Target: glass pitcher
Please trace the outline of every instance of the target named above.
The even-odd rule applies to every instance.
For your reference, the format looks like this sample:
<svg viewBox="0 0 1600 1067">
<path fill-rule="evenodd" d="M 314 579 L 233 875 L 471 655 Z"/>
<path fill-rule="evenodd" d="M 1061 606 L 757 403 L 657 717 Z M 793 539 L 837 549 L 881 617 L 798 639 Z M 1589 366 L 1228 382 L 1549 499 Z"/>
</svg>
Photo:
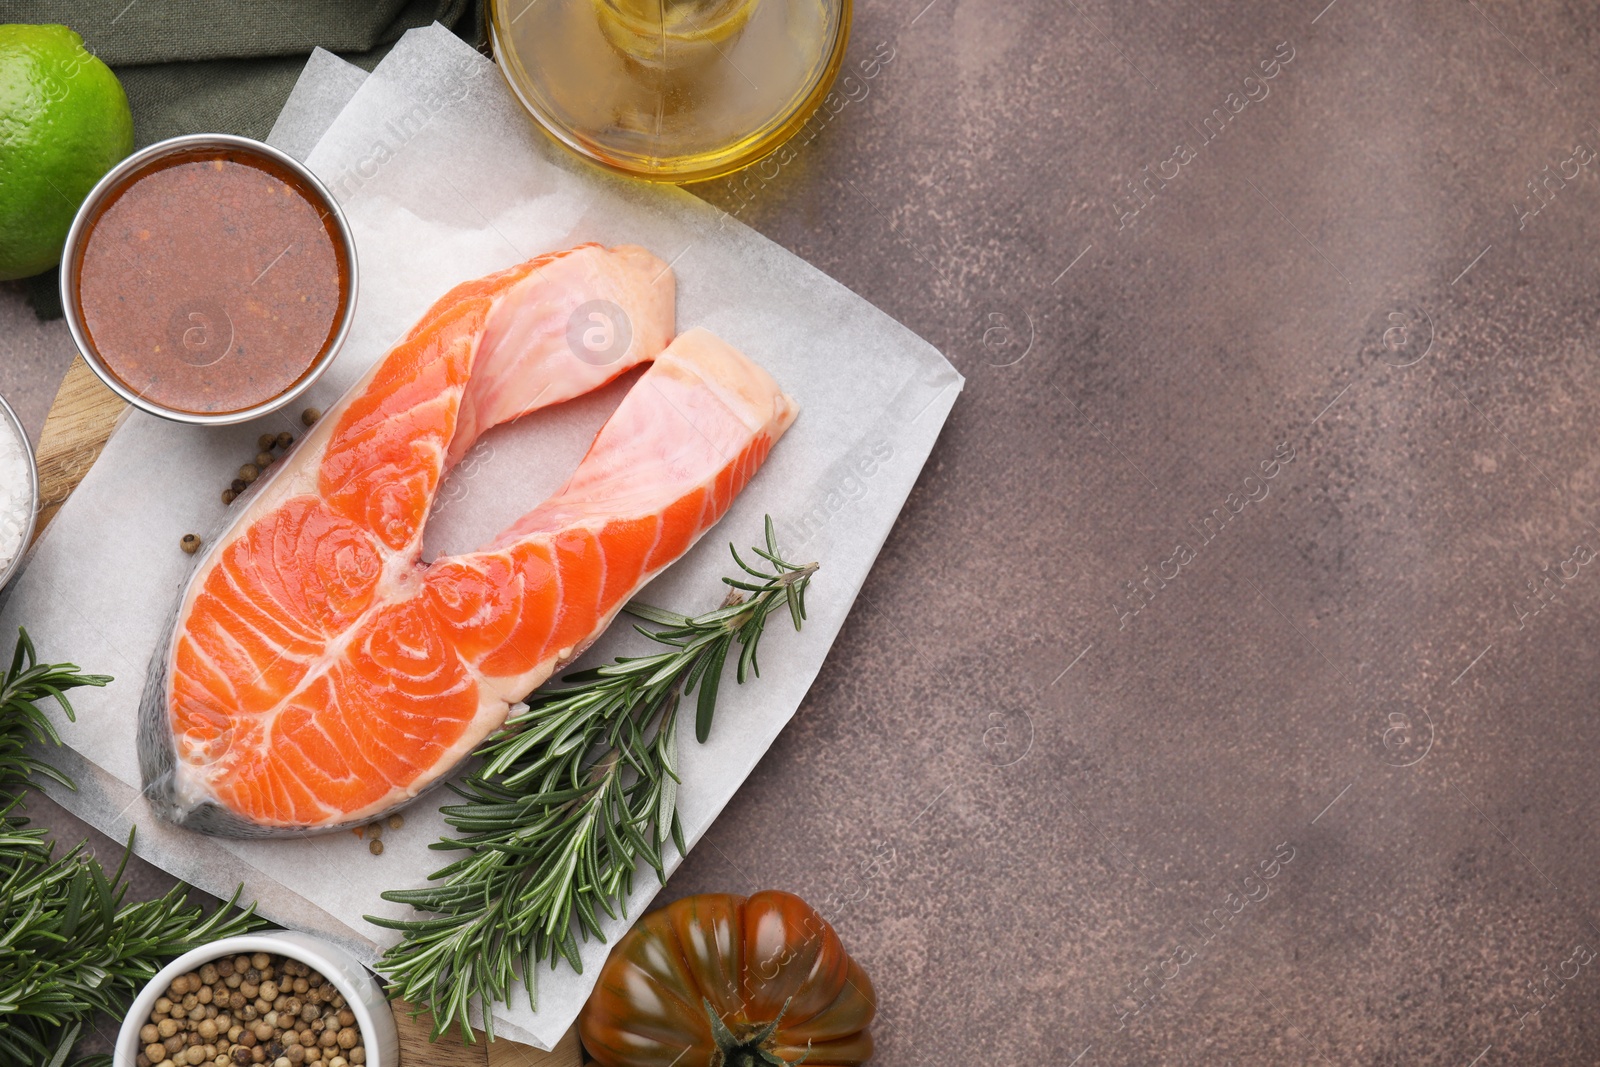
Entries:
<svg viewBox="0 0 1600 1067">
<path fill-rule="evenodd" d="M 576 152 L 613 170 L 652 180 L 682 183 L 715 178 L 755 162 L 798 130 L 824 98 L 840 66 L 847 42 L 852 0 L 492 0 L 488 17 L 496 61 L 516 94 L 545 131 Z"/>
</svg>

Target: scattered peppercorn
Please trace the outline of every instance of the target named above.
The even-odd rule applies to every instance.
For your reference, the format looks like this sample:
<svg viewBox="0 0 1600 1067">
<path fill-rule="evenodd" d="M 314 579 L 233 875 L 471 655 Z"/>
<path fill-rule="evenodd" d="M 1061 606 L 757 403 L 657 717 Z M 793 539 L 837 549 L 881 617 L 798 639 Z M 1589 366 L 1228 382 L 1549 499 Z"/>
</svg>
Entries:
<svg viewBox="0 0 1600 1067">
<path fill-rule="evenodd" d="M 322 413 L 319 408 L 311 407 L 304 410 L 301 417 L 304 424 L 309 427 L 315 424 L 321 417 Z"/>
<path fill-rule="evenodd" d="M 232 481 L 230 486 L 236 497 L 244 492 L 248 485 L 243 479 L 237 478 Z"/>
<path fill-rule="evenodd" d="M 380 822 L 373 822 L 365 828 L 366 835 L 370 838 L 377 839 L 382 836 L 383 827 Z"/>
<path fill-rule="evenodd" d="M 239 473 L 239 478 L 247 483 L 253 483 L 260 474 L 260 470 L 255 464 L 247 463 L 240 468 Z"/>
<path fill-rule="evenodd" d="M 255 461 L 256 466 L 263 469 L 271 465 L 274 461 L 273 455 L 269 452 L 264 451 L 257 454 Z"/>
<path fill-rule="evenodd" d="M 275 440 L 275 436 L 269 433 L 264 433 L 258 439 L 258 446 L 260 450 L 264 451 L 271 448 Z"/>
<path fill-rule="evenodd" d="M 180 546 L 186 554 L 194 554 L 201 545 L 201 538 L 191 533 L 184 535 L 181 539 Z"/>
<path fill-rule="evenodd" d="M 372 855 L 377 856 L 382 854 L 384 849 L 383 842 L 374 838 L 369 844 L 369 850 Z"/>
<path fill-rule="evenodd" d="M 275 439 L 277 446 L 281 449 L 288 449 L 294 441 L 294 435 L 285 431 L 279 433 Z"/>
<path fill-rule="evenodd" d="M 391 829 L 398 830 L 404 825 L 404 818 L 399 814 L 394 814 L 389 817 L 388 824 Z"/>
</svg>

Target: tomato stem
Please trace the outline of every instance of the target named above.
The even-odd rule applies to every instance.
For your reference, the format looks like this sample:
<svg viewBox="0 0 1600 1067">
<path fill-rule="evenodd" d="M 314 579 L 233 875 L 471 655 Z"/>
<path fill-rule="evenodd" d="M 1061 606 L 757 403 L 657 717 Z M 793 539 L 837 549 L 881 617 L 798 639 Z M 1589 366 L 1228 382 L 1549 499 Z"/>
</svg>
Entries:
<svg viewBox="0 0 1600 1067">
<path fill-rule="evenodd" d="M 717 1048 L 711 1059 L 711 1067 L 792 1067 L 789 1061 L 785 1061 L 774 1052 L 769 1045 L 792 1001 L 792 997 L 788 999 L 772 1021 L 742 1038 L 736 1037 L 719 1016 L 708 999 L 702 997 Z M 803 1062 L 803 1057 L 795 1063 Z"/>
</svg>

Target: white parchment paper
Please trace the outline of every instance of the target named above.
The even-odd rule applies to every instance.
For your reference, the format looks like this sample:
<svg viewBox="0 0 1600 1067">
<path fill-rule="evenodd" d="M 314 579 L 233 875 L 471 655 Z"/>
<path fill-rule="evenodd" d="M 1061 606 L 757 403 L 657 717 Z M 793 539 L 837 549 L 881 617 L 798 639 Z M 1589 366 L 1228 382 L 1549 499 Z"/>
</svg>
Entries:
<svg viewBox="0 0 1600 1067">
<path fill-rule="evenodd" d="M 703 747 L 683 733 L 681 815 L 690 847 L 700 838 L 795 711 L 824 660 L 963 383 L 935 349 L 817 270 L 682 190 L 615 178 L 564 154 L 535 129 L 490 63 L 444 29 L 413 30 L 364 80 L 330 55 L 311 62 L 277 129 L 339 197 L 353 226 L 362 272 L 358 310 L 345 351 L 304 403 L 326 408 L 450 286 L 540 253 L 584 241 L 643 244 L 672 264 L 678 278 L 678 328 L 706 326 L 763 364 L 800 403 L 801 416 L 721 523 L 643 594 L 648 602 L 690 612 L 715 607 L 730 563 L 726 543 L 760 544 L 763 514 L 774 515 L 787 554 L 823 563 L 809 599 L 812 616 L 800 634 L 775 621 L 762 645 L 763 675 L 749 685 L 723 687 L 714 732 Z M 300 432 L 295 410 L 228 430 L 187 427 L 133 412 L 45 534 L 0 612 L 3 628 L 28 627 L 42 655 L 116 675 L 113 686 L 77 696 L 78 722 L 59 724 L 70 749 L 62 762 L 81 790 L 57 796 L 65 806 L 116 839 L 138 824 L 137 853 L 178 876 L 225 897 L 240 881 L 266 917 L 332 939 L 373 964 L 391 937 L 361 916 L 404 914 L 378 892 L 422 884 L 443 858 L 425 847 L 445 830 L 434 797 L 413 807 L 379 859 L 349 833 L 286 842 L 209 839 L 160 823 L 142 799 L 134 747 L 136 708 L 148 660 L 160 642 L 192 561 L 177 548 L 183 534 L 213 532 L 226 518 L 219 496 L 264 430 Z M 430 551 L 466 549 L 487 539 L 562 483 L 631 378 L 598 393 L 490 432 L 447 481 L 427 538 Z M 536 1013 L 520 998 L 495 1008 L 497 1031 L 549 1049 L 576 1017 L 608 950 L 598 942 L 585 946 L 583 972 L 540 970 Z M 638 649 L 640 639 L 619 625 L 597 643 L 587 662 Z M 627 908 L 637 918 L 659 887 L 645 871 Z M 607 930 L 612 942 L 628 924 L 618 921 Z"/>
<path fill-rule="evenodd" d="M 303 162 L 368 77 L 368 73 L 322 48 L 315 48 L 308 58 L 306 65 L 267 138 L 268 142 Z"/>
</svg>

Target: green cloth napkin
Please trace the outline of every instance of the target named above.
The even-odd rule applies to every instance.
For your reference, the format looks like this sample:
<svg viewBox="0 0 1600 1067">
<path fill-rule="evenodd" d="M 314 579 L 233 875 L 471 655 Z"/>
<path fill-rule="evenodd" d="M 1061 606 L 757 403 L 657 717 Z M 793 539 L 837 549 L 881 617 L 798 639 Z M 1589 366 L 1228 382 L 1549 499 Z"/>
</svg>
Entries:
<svg viewBox="0 0 1600 1067">
<path fill-rule="evenodd" d="M 88 49 L 116 71 L 130 100 L 137 147 L 190 132 L 227 132 L 265 139 L 313 48 L 322 47 L 370 70 L 407 30 L 439 21 L 476 47 L 484 44 L 482 0 L 0 0 L 0 23 L 61 23 L 80 33 Z M 25 283 L 30 303 L 41 318 L 61 317 L 54 270 Z"/>
<path fill-rule="evenodd" d="M 0 22 L 62 23 L 82 34 L 88 49 L 117 71 L 130 99 L 137 146 L 188 132 L 231 132 L 264 139 L 303 67 L 305 57 L 318 45 L 370 70 L 406 30 L 439 21 L 476 46 L 482 38 L 481 0 L 0 0 Z"/>
</svg>

